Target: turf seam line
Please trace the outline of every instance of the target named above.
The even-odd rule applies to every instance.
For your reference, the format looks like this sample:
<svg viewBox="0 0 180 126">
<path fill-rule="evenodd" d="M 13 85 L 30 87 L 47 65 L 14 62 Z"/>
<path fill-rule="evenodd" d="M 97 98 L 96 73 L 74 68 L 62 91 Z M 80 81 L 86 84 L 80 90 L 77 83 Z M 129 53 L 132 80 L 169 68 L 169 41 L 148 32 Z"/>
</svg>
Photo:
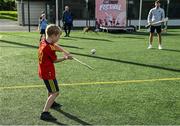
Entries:
<svg viewBox="0 0 180 126">
<path fill-rule="evenodd" d="M 173 81 L 180 80 L 180 78 L 162 78 L 158 79 L 153 79 L 137 80 L 131 80 L 119 81 L 99 82 L 93 82 L 77 83 L 72 83 L 64 84 L 66 83 L 62 84 L 59 84 L 59 86 L 81 86 L 90 85 L 94 85 L 109 84 L 118 84 L 133 83 L 139 83 L 148 82 L 163 81 Z M 36 88 L 45 87 L 43 84 L 41 85 L 32 85 L 24 86 L 26 85 L 18 86 L 14 86 L 4 87 L 0 87 L 0 90 L 9 89 L 19 89 L 28 88 L 26 89 L 31 88 Z"/>
</svg>

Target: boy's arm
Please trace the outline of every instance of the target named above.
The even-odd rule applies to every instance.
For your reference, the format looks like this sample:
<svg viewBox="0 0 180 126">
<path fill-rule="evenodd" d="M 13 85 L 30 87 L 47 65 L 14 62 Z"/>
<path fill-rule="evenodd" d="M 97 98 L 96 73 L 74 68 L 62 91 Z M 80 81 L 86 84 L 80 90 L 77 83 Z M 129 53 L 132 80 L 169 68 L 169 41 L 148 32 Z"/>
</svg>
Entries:
<svg viewBox="0 0 180 126">
<path fill-rule="evenodd" d="M 62 62 L 63 61 L 67 59 L 64 57 L 62 58 L 60 58 L 54 61 L 54 63 Z"/>
<path fill-rule="evenodd" d="M 62 52 L 66 55 L 70 55 L 70 53 L 62 48 L 60 45 L 56 44 L 54 44 L 55 50 L 58 51 Z"/>
<path fill-rule="evenodd" d="M 54 61 L 54 63 L 62 62 L 62 61 L 70 59 L 68 60 L 72 60 L 72 57 L 68 56 L 64 56 L 63 58 L 60 58 Z"/>
</svg>

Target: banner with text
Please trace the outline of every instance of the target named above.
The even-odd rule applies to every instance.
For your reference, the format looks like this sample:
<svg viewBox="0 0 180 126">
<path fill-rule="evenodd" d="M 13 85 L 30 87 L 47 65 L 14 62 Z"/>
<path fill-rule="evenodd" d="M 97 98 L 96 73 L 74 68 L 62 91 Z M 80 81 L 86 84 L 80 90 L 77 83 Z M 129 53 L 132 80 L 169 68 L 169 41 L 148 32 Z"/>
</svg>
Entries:
<svg viewBox="0 0 180 126">
<path fill-rule="evenodd" d="M 126 0 L 96 0 L 96 25 L 103 26 L 113 26 L 111 27 L 118 26 L 126 26 Z"/>
</svg>

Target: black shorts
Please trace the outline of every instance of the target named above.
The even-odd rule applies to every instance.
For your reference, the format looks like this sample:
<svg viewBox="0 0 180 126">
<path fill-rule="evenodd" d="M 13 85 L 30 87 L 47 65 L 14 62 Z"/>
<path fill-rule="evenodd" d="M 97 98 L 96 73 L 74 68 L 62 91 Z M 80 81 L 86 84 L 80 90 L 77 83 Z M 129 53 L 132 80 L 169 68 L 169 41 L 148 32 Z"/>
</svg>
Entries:
<svg viewBox="0 0 180 126">
<path fill-rule="evenodd" d="M 155 32 L 155 29 L 157 33 L 161 33 L 161 26 L 151 26 L 150 28 L 150 32 L 153 33 Z"/>
<path fill-rule="evenodd" d="M 41 29 L 40 34 L 45 34 L 45 29 Z"/>
<path fill-rule="evenodd" d="M 44 80 L 44 82 L 49 93 L 59 92 L 59 90 L 58 83 L 56 79 L 52 80 Z"/>
</svg>

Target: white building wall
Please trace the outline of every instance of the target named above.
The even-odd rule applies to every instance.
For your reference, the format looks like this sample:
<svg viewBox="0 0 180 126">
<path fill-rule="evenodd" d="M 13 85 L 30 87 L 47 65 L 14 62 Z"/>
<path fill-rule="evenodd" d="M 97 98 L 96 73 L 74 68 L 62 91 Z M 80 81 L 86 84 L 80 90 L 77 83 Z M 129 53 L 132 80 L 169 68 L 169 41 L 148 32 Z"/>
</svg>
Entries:
<svg viewBox="0 0 180 126">
<path fill-rule="evenodd" d="M 74 20 L 73 22 L 73 26 L 76 27 L 85 27 L 86 25 L 86 20 Z M 93 27 L 95 26 L 95 21 L 94 20 L 90 20 L 90 26 Z M 61 19 L 59 24 L 61 25 L 59 26 L 63 26 Z M 89 26 L 89 21 L 88 24 Z"/>
<path fill-rule="evenodd" d="M 37 25 L 39 21 L 39 18 L 41 14 L 41 12 L 45 10 L 45 6 L 43 1 L 30 1 L 30 17 L 31 25 Z M 21 6 L 21 2 L 19 1 L 17 1 L 17 5 L 18 17 L 18 21 L 21 26 L 22 24 L 22 17 Z M 28 6 L 27 1 L 24 1 L 24 13 L 25 25 L 29 24 L 28 23 Z"/>
</svg>

